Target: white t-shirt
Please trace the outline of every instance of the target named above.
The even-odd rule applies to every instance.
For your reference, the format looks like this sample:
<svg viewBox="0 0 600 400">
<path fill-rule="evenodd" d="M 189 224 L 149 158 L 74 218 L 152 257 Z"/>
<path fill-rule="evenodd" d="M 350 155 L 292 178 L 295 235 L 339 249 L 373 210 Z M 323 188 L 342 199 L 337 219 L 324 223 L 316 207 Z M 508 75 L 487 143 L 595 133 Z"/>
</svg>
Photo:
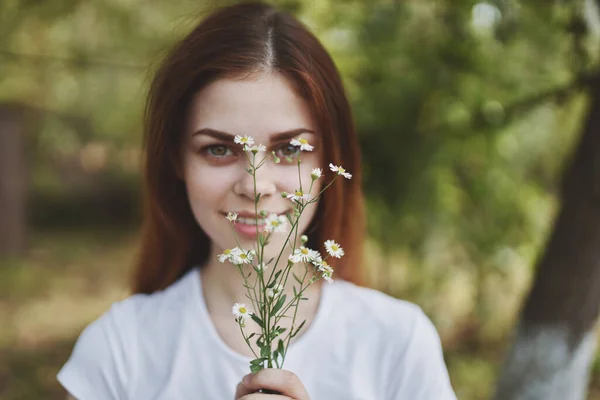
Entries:
<svg viewBox="0 0 600 400">
<path fill-rule="evenodd" d="M 219 336 L 206 309 L 198 268 L 194 268 L 165 290 L 149 295 L 137 294 L 115 304 L 81 333 L 70 358 L 57 375 L 58 380 L 77 400 L 151 400 L 156 399 L 169 400 L 234 400 L 235 389 L 243 376 L 249 373 L 249 358 L 234 351 Z M 322 295 L 315 318 L 296 342 L 289 346 L 283 368 L 292 371 L 300 378 L 312 400 L 456 400 L 444 362 L 439 337 L 433 324 L 418 306 L 371 289 L 357 286 L 346 281 L 336 280 L 332 284 L 322 284 Z"/>
</svg>

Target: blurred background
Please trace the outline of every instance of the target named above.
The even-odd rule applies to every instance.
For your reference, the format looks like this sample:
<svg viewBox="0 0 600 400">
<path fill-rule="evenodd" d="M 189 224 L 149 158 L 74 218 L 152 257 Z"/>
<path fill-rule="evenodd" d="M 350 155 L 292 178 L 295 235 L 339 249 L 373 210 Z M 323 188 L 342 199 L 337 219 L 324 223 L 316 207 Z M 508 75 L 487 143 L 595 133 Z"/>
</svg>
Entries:
<svg viewBox="0 0 600 400">
<path fill-rule="evenodd" d="M 585 191 L 569 194 L 563 180 L 584 134 L 599 127 L 589 122 L 600 116 L 591 105 L 600 95 L 595 76 L 600 52 L 600 14 L 596 0 L 569 1 L 383 0 L 281 0 L 273 3 L 299 16 L 316 34 L 332 54 L 344 78 L 362 141 L 370 236 L 366 255 L 369 285 L 397 297 L 418 303 L 433 320 L 441 335 L 452 382 L 460 400 L 488 399 L 493 392 L 523 305 L 536 278 L 534 273 L 548 249 L 565 196 L 585 196 Z M 138 238 L 141 123 L 144 96 L 152 73 L 169 46 L 188 32 L 202 15 L 227 2 L 134 0 L 3 0 L 0 6 L 0 399 L 64 399 L 64 392 L 54 379 L 83 327 L 104 312 L 112 302 L 127 296 L 127 282 Z M 600 358 L 593 357 L 589 399 L 600 399 Z M 567 265 L 553 276 L 568 280 L 572 266 Z M 600 228 L 599 215 L 589 214 L 588 223 Z"/>
</svg>

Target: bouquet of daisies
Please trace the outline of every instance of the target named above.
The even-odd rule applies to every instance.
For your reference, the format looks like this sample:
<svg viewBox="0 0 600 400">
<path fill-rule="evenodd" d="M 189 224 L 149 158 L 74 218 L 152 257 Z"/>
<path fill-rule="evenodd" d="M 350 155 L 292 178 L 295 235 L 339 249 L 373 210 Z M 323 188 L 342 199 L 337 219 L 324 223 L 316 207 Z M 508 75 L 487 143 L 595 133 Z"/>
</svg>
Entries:
<svg viewBox="0 0 600 400">
<path fill-rule="evenodd" d="M 324 172 L 319 168 L 312 169 L 310 180 L 310 186 L 307 191 L 303 186 L 300 174 L 301 152 L 315 149 L 302 137 L 289 141 L 296 151 L 285 159 L 291 164 L 293 157 L 297 158 L 299 188 L 292 193 L 281 192 L 282 197 L 289 199 L 293 204 L 293 212 L 289 212 L 284 215 L 270 214 L 264 211 L 258 211 L 258 205 L 261 195 L 256 189 L 256 173 L 271 156 L 275 164 L 281 161 L 274 152 L 265 156 L 266 148 L 263 144 L 255 144 L 253 138 L 248 136 L 236 136 L 234 142 L 242 147 L 250 165 L 246 171 L 254 178 L 254 187 L 256 235 L 257 239 L 253 249 L 245 249 L 241 247 L 234 226 L 239 217 L 236 213 L 229 213 L 226 218 L 230 221 L 238 247 L 226 250 L 217 257 L 220 262 L 228 262 L 234 265 L 244 279 L 244 286 L 247 290 L 246 297 L 251 301 L 251 308 L 244 303 L 236 303 L 232 310 L 244 339 L 256 358 L 250 362 L 250 371 L 255 372 L 265 368 L 282 368 L 290 341 L 299 333 L 306 321 L 296 324 L 296 319 L 299 303 L 308 299 L 302 295 L 308 287 L 321 278 L 331 283 L 333 270 L 327 261 L 328 257 L 342 258 L 344 251 L 334 240 L 327 240 L 324 244 L 327 254 L 324 258 L 319 251 L 305 247 L 308 238 L 303 234 L 298 241 L 298 221 L 307 206 L 318 201 L 323 192 L 340 176 L 350 180 L 352 176 L 340 166 L 329 165 L 331 171 L 336 173 L 333 179 L 314 197 L 311 193 L 315 181 L 322 178 Z M 264 260 L 264 250 L 273 235 L 287 235 L 279 255 L 268 260 Z M 246 323 L 258 323 L 260 333 L 245 334 Z M 292 299 L 283 293 L 283 289 L 292 277 L 294 282 Z M 290 330 L 280 326 L 281 318 L 287 318 L 293 310 L 292 321 Z M 302 264 L 304 273 L 300 276 L 291 269 L 298 264 Z M 291 254 L 286 260 L 280 260 L 286 247 L 290 248 Z M 251 344 L 251 340 L 255 340 L 259 353 L 255 351 Z M 262 221 L 259 226 L 259 215 Z"/>
</svg>

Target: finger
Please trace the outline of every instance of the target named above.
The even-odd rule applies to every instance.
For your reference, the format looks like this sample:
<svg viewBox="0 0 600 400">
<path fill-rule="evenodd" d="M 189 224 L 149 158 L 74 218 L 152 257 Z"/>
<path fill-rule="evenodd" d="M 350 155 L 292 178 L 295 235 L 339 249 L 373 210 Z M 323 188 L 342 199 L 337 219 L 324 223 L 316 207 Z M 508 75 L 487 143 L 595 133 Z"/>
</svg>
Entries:
<svg viewBox="0 0 600 400">
<path fill-rule="evenodd" d="M 244 386 L 242 382 L 237 385 L 235 397 L 235 400 L 295 400 L 287 396 L 258 393 L 255 391 L 250 391 Z"/>
<path fill-rule="evenodd" d="M 291 371 L 273 368 L 269 368 L 261 370 L 256 373 L 246 375 L 241 383 L 238 387 L 242 396 L 248 394 L 253 393 L 260 389 L 267 389 L 276 390 L 286 396 L 299 400 L 310 400 L 304 386 L 296 374 L 292 373 Z"/>
</svg>

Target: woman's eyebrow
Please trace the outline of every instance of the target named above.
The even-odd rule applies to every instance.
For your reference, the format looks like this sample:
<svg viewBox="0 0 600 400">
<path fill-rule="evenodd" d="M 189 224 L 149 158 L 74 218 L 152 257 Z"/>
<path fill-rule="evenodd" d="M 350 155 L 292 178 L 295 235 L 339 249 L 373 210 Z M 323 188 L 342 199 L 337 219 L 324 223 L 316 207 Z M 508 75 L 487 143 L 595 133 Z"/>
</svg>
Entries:
<svg viewBox="0 0 600 400">
<path fill-rule="evenodd" d="M 276 133 L 270 136 L 270 142 L 278 142 L 293 138 L 303 133 L 310 133 L 315 134 L 315 131 L 305 128 L 299 128 Z M 235 136 L 235 135 L 221 131 L 210 128 L 202 128 L 193 133 L 192 136 L 202 135 L 206 135 L 223 141 L 233 141 Z"/>
</svg>

